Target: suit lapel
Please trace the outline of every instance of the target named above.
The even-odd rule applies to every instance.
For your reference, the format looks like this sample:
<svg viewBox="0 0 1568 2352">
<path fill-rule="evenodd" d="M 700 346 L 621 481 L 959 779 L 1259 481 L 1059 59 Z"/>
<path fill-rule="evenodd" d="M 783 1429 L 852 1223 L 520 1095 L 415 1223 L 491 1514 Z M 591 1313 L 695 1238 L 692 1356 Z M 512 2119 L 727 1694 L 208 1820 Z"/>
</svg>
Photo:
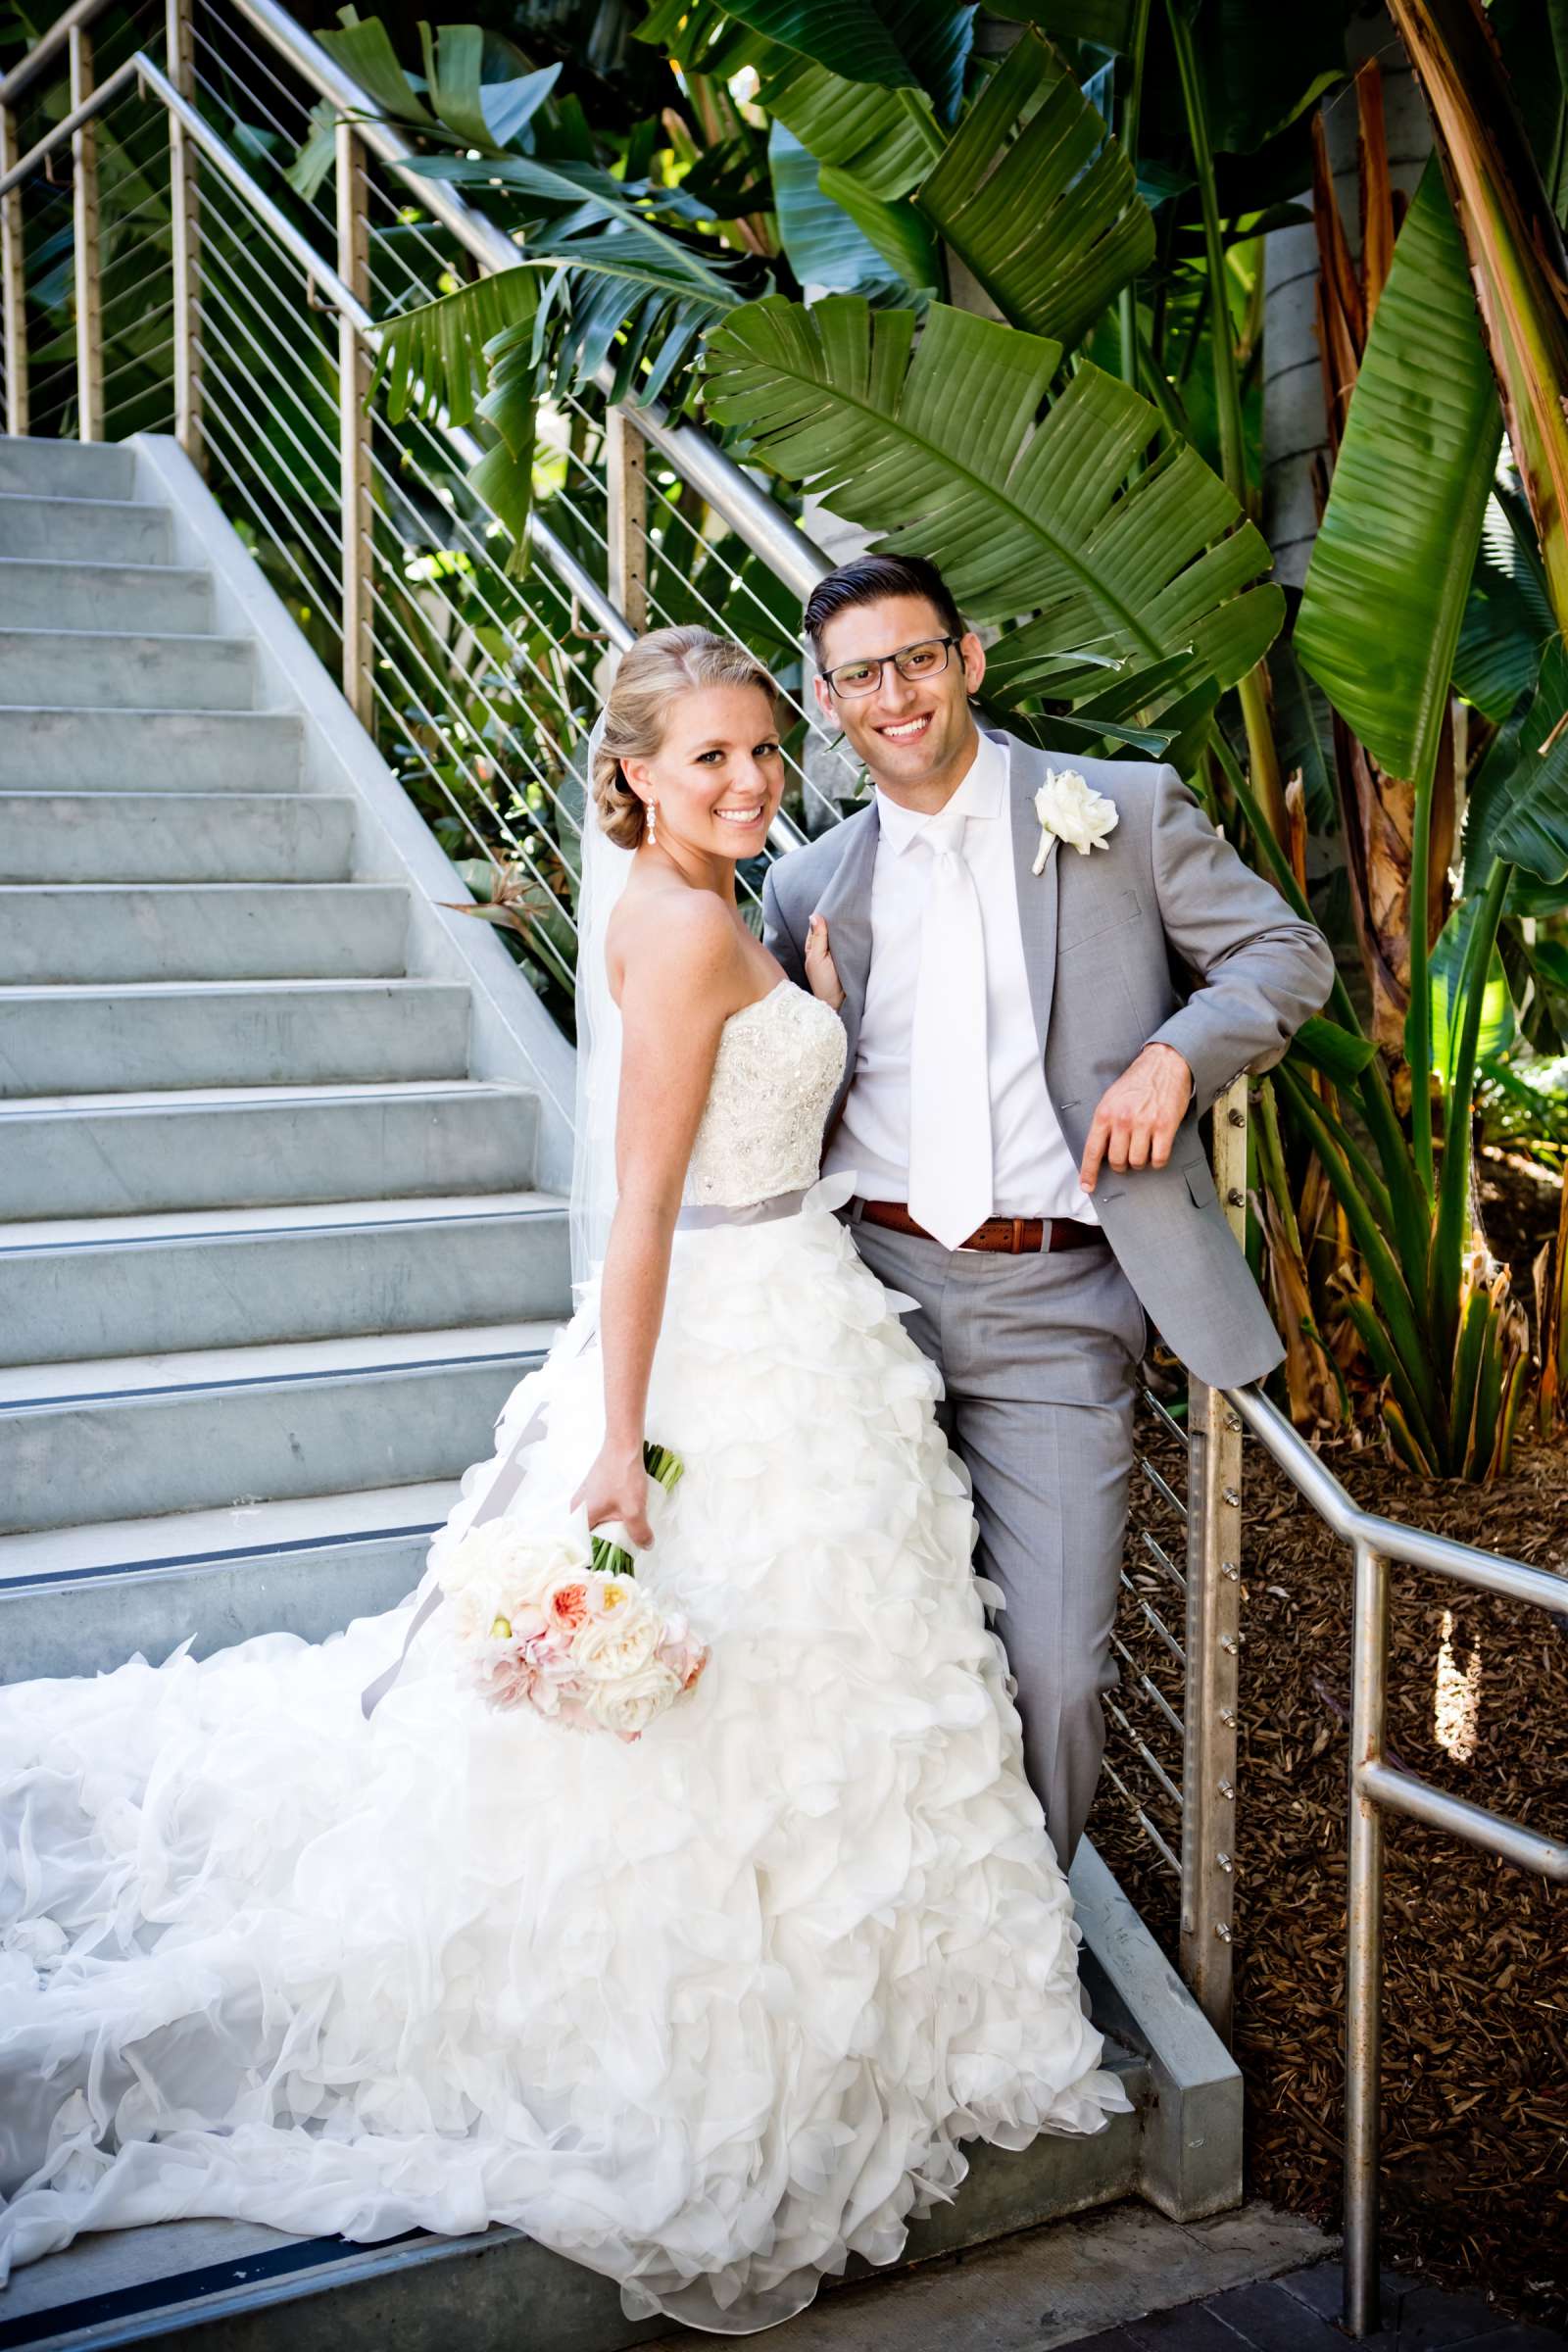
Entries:
<svg viewBox="0 0 1568 2352">
<path fill-rule="evenodd" d="M 1060 848 L 1054 851 L 1040 876 L 1032 871 L 1042 837 L 1033 800 L 1046 764 L 1045 759 L 1014 737 L 1003 736 L 1008 759 L 1008 791 L 1012 828 L 1019 920 L 1032 1008 L 1041 1056 L 1045 1054 L 1053 1001 L 1057 928 Z"/>
<path fill-rule="evenodd" d="M 853 833 L 815 908 L 826 920 L 831 954 L 847 998 L 841 1013 L 847 1036 L 846 1069 L 828 1118 L 829 1129 L 837 1118 L 854 1074 L 870 966 L 872 883 L 880 828 L 874 800 L 860 817 L 844 820 Z"/>
</svg>

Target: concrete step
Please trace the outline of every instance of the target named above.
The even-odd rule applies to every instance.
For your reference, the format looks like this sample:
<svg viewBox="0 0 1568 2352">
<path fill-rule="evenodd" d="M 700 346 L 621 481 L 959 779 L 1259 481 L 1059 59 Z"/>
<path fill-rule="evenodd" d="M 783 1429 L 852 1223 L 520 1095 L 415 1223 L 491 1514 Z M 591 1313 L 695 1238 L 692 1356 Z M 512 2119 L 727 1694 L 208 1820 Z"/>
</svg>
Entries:
<svg viewBox="0 0 1568 2352">
<path fill-rule="evenodd" d="M 494 1424 L 514 1385 L 544 1356 L 557 1325 L 544 1321 L 91 1361 L 0 1371 L 0 1534 L 10 1534 L 451 1479 L 493 1452 Z"/>
<path fill-rule="evenodd" d="M 123 793 L 137 791 L 254 794 L 297 791 L 301 784 L 304 720 L 296 712 L 119 710 L 66 708 L 28 703 L 0 708 L 0 785 L 11 790 Z"/>
<path fill-rule="evenodd" d="M 15 704 L 34 695 L 60 707 L 195 711 L 249 710 L 255 697 L 255 650 L 250 638 L 216 635 L 165 635 L 37 627 L 0 629 L 0 703 Z"/>
<path fill-rule="evenodd" d="M 52 561 L 0 557 L 0 625 L 96 630 L 128 628 L 164 632 L 209 632 L 213 627 L 213 593 L 208 572 L 170 565 Z"/>
<path fill-rule="evenodd" d="M 6 1220 L 105 1215 L 358 1199 L 496 1193 L 526 1188 L 532 1180 L 538 1099 L 524 1088 L 461 1080 L 387 1086 L 208 1090 L 126 1096 L 41 1098 L 0 1109 L 0 1241 Z"/>
<path fill-rule="evenodd" d="M 343 2352 L 347 2346 L 397 2345 L 397 2352 L 514 2352 L 521 2335 L 536 2352 L 620 2352 L 631 2345 L 673 2342 L 668 2320 L 628 2321 L 615 2283 L 501 2226 L 462 2239 L 417 2232 L 379 2245 L 356 2246 L 341 2238 L 303 2239 L 246 2224 L 192 2222 L 103 2233 L 15 2273 L 7 2293 L 18 2332 L 9 2340 L 33 2352 L 82 2352 L 189 2332 L 203 2352 Z M 900 2343 L 899 2280 L 924 2262 L 1134 2193 L 1140 2181 L 1143 2119 L 1152 2096 L 1148 2060 L 1107 2041 L 1105 2063 L 1118 2074 L 1135 2107 L 1087 2139 L 1044 2135 L 1020 2153 L 969 2143 L 969 2173 L 955 2202 L 912 2227 L 901 2261 L 873 2274 L 857 2259 L 842 2283 L 860 2288 L 845 2318 L 845 2345 Z M 828 2279 L 809 2325 L 813 2343 L 834 2343 L 840 2282 Z M 1031 2322 L 1018 2334 L 963 2335 L 963 2343 L 1038 2340 Z M 865 2306 L 867 2277 L 880 2280 L 874 2312 Z"/>
<path fill-rule="evenodd" d="M 466 1074 L 469 994 L 463 984 L 421 980 L 286 981 L 0 989 L 0 1100 L 86 1093 L 456 1078 Z"/>
<path fill-rule="evenodd" d="M 35 793 L 0 791 L 0 882 L 321 882 L 345 880 L 351 871 L 355 805 L 351 797 L 301 793 Z"/>
<path fill-rule="evenodd" d="M 172 517 L 161 506 L 128 500 L 0 492 L 0 557 L 112 563 L 167 564 L 172 558 Z"/>
<path fill-rule="evenodd" d="M 0 436 L 0 492 L 124 501 L 130 499 L 134 481 L 134 454 L 130 449 L 112 444 L 54 439 Z"/>
<path fill-rule="evenodd" d="M 409 896 L 402 886 L 353 882 L 304 884 L 229 883 L 132 885 L 114 882 L 0 886 L 0 986 L 202 980 L 267 980 L 392 977 L 404 971 Z"/>
<path fill-rule="evenodd" d="M 447 1480 L 0 1538 L 0 1682 L 108 1671 L 138 1651 L 158 1663 L 189 1637 L 198 1655 L 280 1627 L 317 1642 L 361 1616 L 390 1609 L 414 1590 L 424 1571 L 429 1542 L 459 1496 L 459 1481 Z"/>
<path fill-rule="evenodd" d="M 545 1316 L 557 1309 L 570 1292 L 566 1204 L 558 1195 L 526 1192 L 404 1201 L 337 1200 L 313 1206 L 167 1211 L 141 1216 L 18 1222 L 0 1229 L 0 1361 L 13 1366 L 428 1329 L 447 1319 L 466 1325 Z"/>
</svg>

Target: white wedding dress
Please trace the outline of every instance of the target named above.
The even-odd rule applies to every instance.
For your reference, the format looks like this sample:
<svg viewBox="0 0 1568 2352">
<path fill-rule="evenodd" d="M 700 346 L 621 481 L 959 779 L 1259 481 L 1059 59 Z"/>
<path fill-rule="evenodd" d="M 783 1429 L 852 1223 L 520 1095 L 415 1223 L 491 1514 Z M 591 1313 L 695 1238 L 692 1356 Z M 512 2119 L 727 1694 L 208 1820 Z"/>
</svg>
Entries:
<svg viewBox="0 0 1568 2352">
<path fill-rule="evenodd" d="M 687 1464 L 638 1571 L 712 1646 L 701 1684 L 631 1744 L 484 1708 L 463 1689 L 438 1607 L 368 1721 L 360 1694 L 398 1652 L 413 1601 L 315 1645 L 278 1631 L 213 1655 L 0 1689 L 0 2275 L 91 2230 L 208 2215 L 368 2241 L 417 2228 L 462 2234 L 498 2219 L 620 2282 L 625 2309 L 738 2333 L 789 2317 L 854 2253 L 897 2258 L 909 2221 L 961 2182 L 967 2136 L 1020 2149 L 1042 2131 L 1087 2134 L 1129 2105 L 1080 2006 L 1072 1904 L 1024 1774 L 1004 1657 L 972 1573 L 968 1487 L 932 1415 L 938 1383 L 819 1187 L 793 1215 L 677 1233 L 648 1427 Z M 727 1022 L 687 1185 L 690 1203 L 738 1205 L 809 1186 L 845 1046 L 837 1016 L 788 981 Z M 430 1582 L 536 1407 L 549 1406 L 512 1512 L 560 1507 L 596 1453 L 603 1410 L 591 1294 L 542 1368 L 518 1385 L 431 1554 Z"/>
</svg>

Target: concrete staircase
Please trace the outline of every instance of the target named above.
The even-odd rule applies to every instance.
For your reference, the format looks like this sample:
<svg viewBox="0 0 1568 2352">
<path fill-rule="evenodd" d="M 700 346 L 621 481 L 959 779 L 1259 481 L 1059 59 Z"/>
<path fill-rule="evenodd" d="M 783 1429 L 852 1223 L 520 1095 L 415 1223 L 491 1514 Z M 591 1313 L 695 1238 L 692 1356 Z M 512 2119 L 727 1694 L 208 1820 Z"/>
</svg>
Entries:
<svg viewBox="0 0 1568 2352">
<path fill-rule="evenodd" d="M 527 1085 L 469 1076 L 470 991 L 458 979 L 408 976 L 409 888 L 357 870 L 362 815 L 353 794 L 310 788 L 305 712 L 258 707 L 262 672 L 252 636 L 218 631 L 211 572 L 173 560 L 173 515 L 136 489 L 135 454 L 124 447 L 0 441 L 0 1675 L 96 1672 L 140 1647 L 156 1659 L 193 1631 L 202 1650 L 282 1623 L 315 1638 L 410 1591 L 464 1466 L 488 1452 L 498 1405 L 568 1308 L 564 1203 L 535 1184 L 538 1104 Z"/>
</svg>

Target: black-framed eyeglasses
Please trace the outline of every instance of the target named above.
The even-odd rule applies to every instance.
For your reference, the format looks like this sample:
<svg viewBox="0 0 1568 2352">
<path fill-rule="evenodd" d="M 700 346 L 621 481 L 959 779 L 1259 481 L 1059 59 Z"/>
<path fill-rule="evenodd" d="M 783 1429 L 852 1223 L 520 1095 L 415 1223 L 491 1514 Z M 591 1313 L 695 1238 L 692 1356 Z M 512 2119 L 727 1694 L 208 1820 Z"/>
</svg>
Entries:
<svg viewBox="0 0 1568 2352">
<path fill-rule="evenodd" d="M 891 662 L 904 679 L 916 680 L 934 676 L 947 667 L 950 649 L 961 642 L 957 637 L 947 635 L 918 641 L 889 655 L 839 663 L 823 673 L 832 691 L 842 699 L 867 696 L 879 689 L 886 664 Z"/>
</svg>

